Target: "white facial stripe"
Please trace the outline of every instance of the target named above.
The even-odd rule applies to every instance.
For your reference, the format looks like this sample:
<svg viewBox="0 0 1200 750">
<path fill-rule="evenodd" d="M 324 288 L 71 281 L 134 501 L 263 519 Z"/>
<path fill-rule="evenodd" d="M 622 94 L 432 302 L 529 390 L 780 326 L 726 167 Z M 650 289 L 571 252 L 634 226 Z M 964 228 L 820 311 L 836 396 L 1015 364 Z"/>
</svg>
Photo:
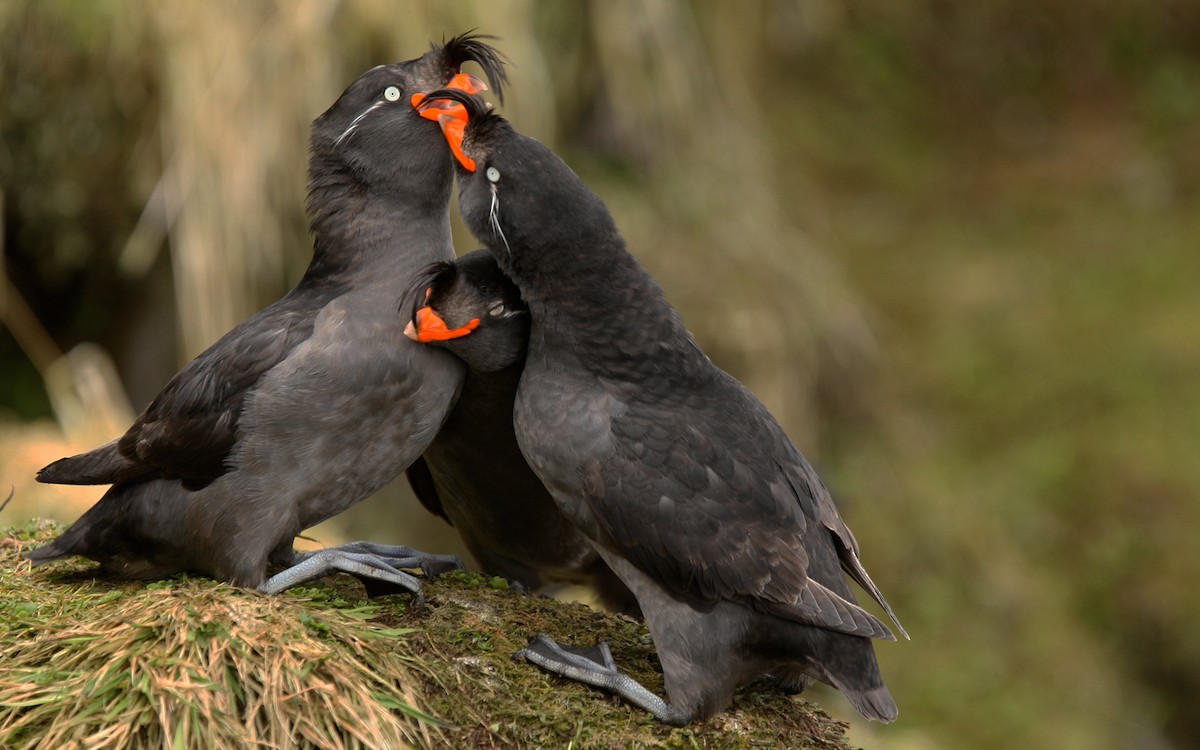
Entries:
<svg viewBox="0 0 1200 750">
<path fill-rule="evenodd" d="M 490 223 L 493 230 L 494 234 L 499 236 L 504 243 L 507 253 L 511 256 L 511 249 L 503 232 L 499 222 L 499 201 L 496 187 L 494 183 L 490 185 L 492 197 L 489 215 Z"/>
<path fill-rule="evenodd" d="M 384 105 L 384 101 L 377 101 L 370 107 L 355 118 L 347 128 L 335 141 L 335 147 L 340 146 L 344 140 L 350 136 L 364 118 L 376 109 Z"/>
</svg>

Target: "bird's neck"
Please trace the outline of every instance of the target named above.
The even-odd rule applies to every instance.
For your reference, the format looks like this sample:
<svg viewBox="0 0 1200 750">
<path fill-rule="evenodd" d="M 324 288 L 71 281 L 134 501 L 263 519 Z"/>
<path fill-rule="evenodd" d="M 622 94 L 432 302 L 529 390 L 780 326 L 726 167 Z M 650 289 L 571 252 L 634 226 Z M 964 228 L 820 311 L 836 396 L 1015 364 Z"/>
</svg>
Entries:
<svg viewBox="0 0 1200 750">
<path fill-rule="evenodd" d="M 621 363 L 636 360 L 669 360 L 682 362 L 703 356 L 676 311 L 666 299 L 661 287 L 627 250 L 621 237 L 614 235 L 601 237 L 586 245 L 575 244 L 559 252 L 523 253 L 515 247 L 507 264 L 500 249 L 501 264 L 519 288 L 530 309 L 532 325 L 530 345 L 540 356 L 561 351 L 576 357 L 592 360 L 597 368 L 624 367 Z"/>
<path fill-rule="evenodd" d="M 511 417 L 513 399 L 522 373 L 524 361 L 516 365 L 495 371 L 483 371 L 471 369 L 464 381 L 457 408 L 470 414 L 474 420 L 482 420 L 481 414 L 507 414 Z"/>
<path fill-rule="evenodd" d="M 397 190 L 369 189 L 350 180 L 328 179 L 310 186 L 309 208 L 311 229 L 314 236 L 314 252 L 308 275 L 339 277 L 351 274 L 361 283 L 407 284 L 414 273 L 434 262 L 449 260 L 454 257 L 449 216 L 450 183 L 412 194 Z"/>
</svg>

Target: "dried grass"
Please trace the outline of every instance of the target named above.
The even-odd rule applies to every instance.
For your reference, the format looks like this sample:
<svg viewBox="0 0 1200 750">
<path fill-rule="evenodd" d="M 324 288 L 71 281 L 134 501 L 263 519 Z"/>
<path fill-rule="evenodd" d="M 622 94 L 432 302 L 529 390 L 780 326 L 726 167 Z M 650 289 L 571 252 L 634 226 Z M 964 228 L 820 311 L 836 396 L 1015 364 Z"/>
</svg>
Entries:
<svg viewBox="0 0 1200 750">
<path fill-rule="evenodd" d="M 439 722 L 422 710 L 414 686 L 423 671 L 406 646 L 407 630 L 372 627 L 366 623 L 382 609 L 376 604 L 343 609 L 314 608 L 307 596 L 265 597 L 202 580 L 178 580 L 150 585 L 101 583 L 75 575 L 50 584 L 27 575 L 5 575 L 0 586 L 0 605 L 7 613 L 0 621 L 0 739 L 3 748 L 174 748 L 308 747 L 341 750 L 430 746 Z M 6 569 L 11 569 L 24 542 L 9 537 L 2 552 Z"/>
</svg>

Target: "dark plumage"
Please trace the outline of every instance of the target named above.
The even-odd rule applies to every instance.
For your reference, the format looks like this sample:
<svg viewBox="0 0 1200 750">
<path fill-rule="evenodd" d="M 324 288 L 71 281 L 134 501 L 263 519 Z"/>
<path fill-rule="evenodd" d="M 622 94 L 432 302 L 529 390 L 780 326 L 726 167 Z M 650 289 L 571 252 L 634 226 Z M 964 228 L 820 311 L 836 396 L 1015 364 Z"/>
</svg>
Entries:
<svg viewBox="0 0 1200 750">
<path fill-rule="evenodd" d="M 35 564 L 72 555 L 85 556 L 126 577 L 151 578 L 189 570 L 239 585 L 274 591 L 336 568 L 420 590 L 414 579 L 395 569 L 421 561 L 407 550 L 359 544 L 302 556 L 292 551 L 295 534 L 346 509 L 404 471 L 430 443 L 451 408 L 465 369 L 454 357 L 404 339 L 394 308 L 419 270 L 436 261 L 453 258 L 448 209 L 453 170 L 438 128 L 412 107 L 411 95 L 447 85 L 466 61 L 478 62 L 498 91 L 505 79 L 498 53 L 477 38 L 462 35 L 412 61 L 375 67 L 357 80 L 312 124 L 308 210 L 315 241 L 312 261 L 300 283 L 284 297 L 236 327 L 177 373 L 122 437 L 87 453 L 53 462 L 39 473 L 40 482 L 113 485 L 98 503 L 53 542 L 28 554 Z M 267 563 L 302 565 L 264 582 Z"/>
<path fill-rule="evenodd" d="M 633 595 L 598 556 L 590 542 L 569 523 L 520 453 L 513 427 L 513 404 L 524 363 L 529 327 L 528 311 L 515 285 L 504 276 L 487 250 L 479 250 L 451 262 L 435 264 L 418 282 L 414 299 L 422 303 L 405 332 L 409 337 L 443 347 L 463 360 L 469 368 L 459 400 L 423 459 L 408 469 L 409 480 L 423 505 L 452 524 L 484 571 L 513 580 L 534 591 L 556 583 L 582 583 L 594 587 L 606 607 L 629 614 L 638 613 Z"/>
<path fill-rule="evenodd" d="M 538 142 L 517 132 L 478 99 L 455 91 L 430 94 L 464 104 L 468 121 L 459 146 L 476 168 L 459 168 L 460 210 L 468 227 L 489 249 L 530 306 L 530 345 L 515 404 L 515 427 L 520 449 L 563 511 L 638 598 L 662 663 L 669 704 L 619 672 L 605 650 L 567 650 L 541 635 L 522 654 L 546 669 L 616 691 L 669 723 L 679 724 L 723 710 L 738 684 L 768 673 L 786 690 L 800 690 L 816 678 L 839 688 L 866 717 L 890 722 L 898 711 L 881 678 L 870 638 L 895 639 L 885 624 L 856 605 L 843 569 L 891 615 L 891 610 L 860 563 L 857 544 L 820 479 L 757 398 L 705 356 L 657 284 L 628 251 L 606 207 L 560 159 Z"/>
</svg>

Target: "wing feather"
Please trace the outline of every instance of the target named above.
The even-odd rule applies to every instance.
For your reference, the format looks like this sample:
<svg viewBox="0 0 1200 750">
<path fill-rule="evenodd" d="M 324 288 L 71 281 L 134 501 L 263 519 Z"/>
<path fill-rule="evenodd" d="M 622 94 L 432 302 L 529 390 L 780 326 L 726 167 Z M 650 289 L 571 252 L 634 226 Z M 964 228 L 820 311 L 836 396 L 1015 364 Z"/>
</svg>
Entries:
<svg viewBox="0 0 1200 750">
<path fill-rule="evenodd" d="M 706 388 L 679 389 L 683 403 L 623 396 L 624 407 L 611 418 L 613 452 L 607 459 L 583 466 L 586 498 L 600 527 L 620 552 L 672 592 L 710 602 L 728 598 L 806 624 L 866 637 L 895 639 L 885 624 L 856 604 L 842 572 L 843 567 L 896 619 L 857 558 L 857 545 L 820 480 L 767 410 L 736 380 L 724 373 Z"/>
<path fill-rule="evenodd" d="M 189 490 L 202 488 L 228 471 L 228 458 L 237 441 L 238 424 L 246 395 L 262 377 L 312 334 L 316 313 L 341 292 L 337 284 L 302 283 L 287 296 L 238 325 L 176 374 L 121 438 L 88 452 L 56 461 L 39 471 L 38 481 L 67 484 L 116 484 L 147 478 L 179 478 Z"/>
</svg>

